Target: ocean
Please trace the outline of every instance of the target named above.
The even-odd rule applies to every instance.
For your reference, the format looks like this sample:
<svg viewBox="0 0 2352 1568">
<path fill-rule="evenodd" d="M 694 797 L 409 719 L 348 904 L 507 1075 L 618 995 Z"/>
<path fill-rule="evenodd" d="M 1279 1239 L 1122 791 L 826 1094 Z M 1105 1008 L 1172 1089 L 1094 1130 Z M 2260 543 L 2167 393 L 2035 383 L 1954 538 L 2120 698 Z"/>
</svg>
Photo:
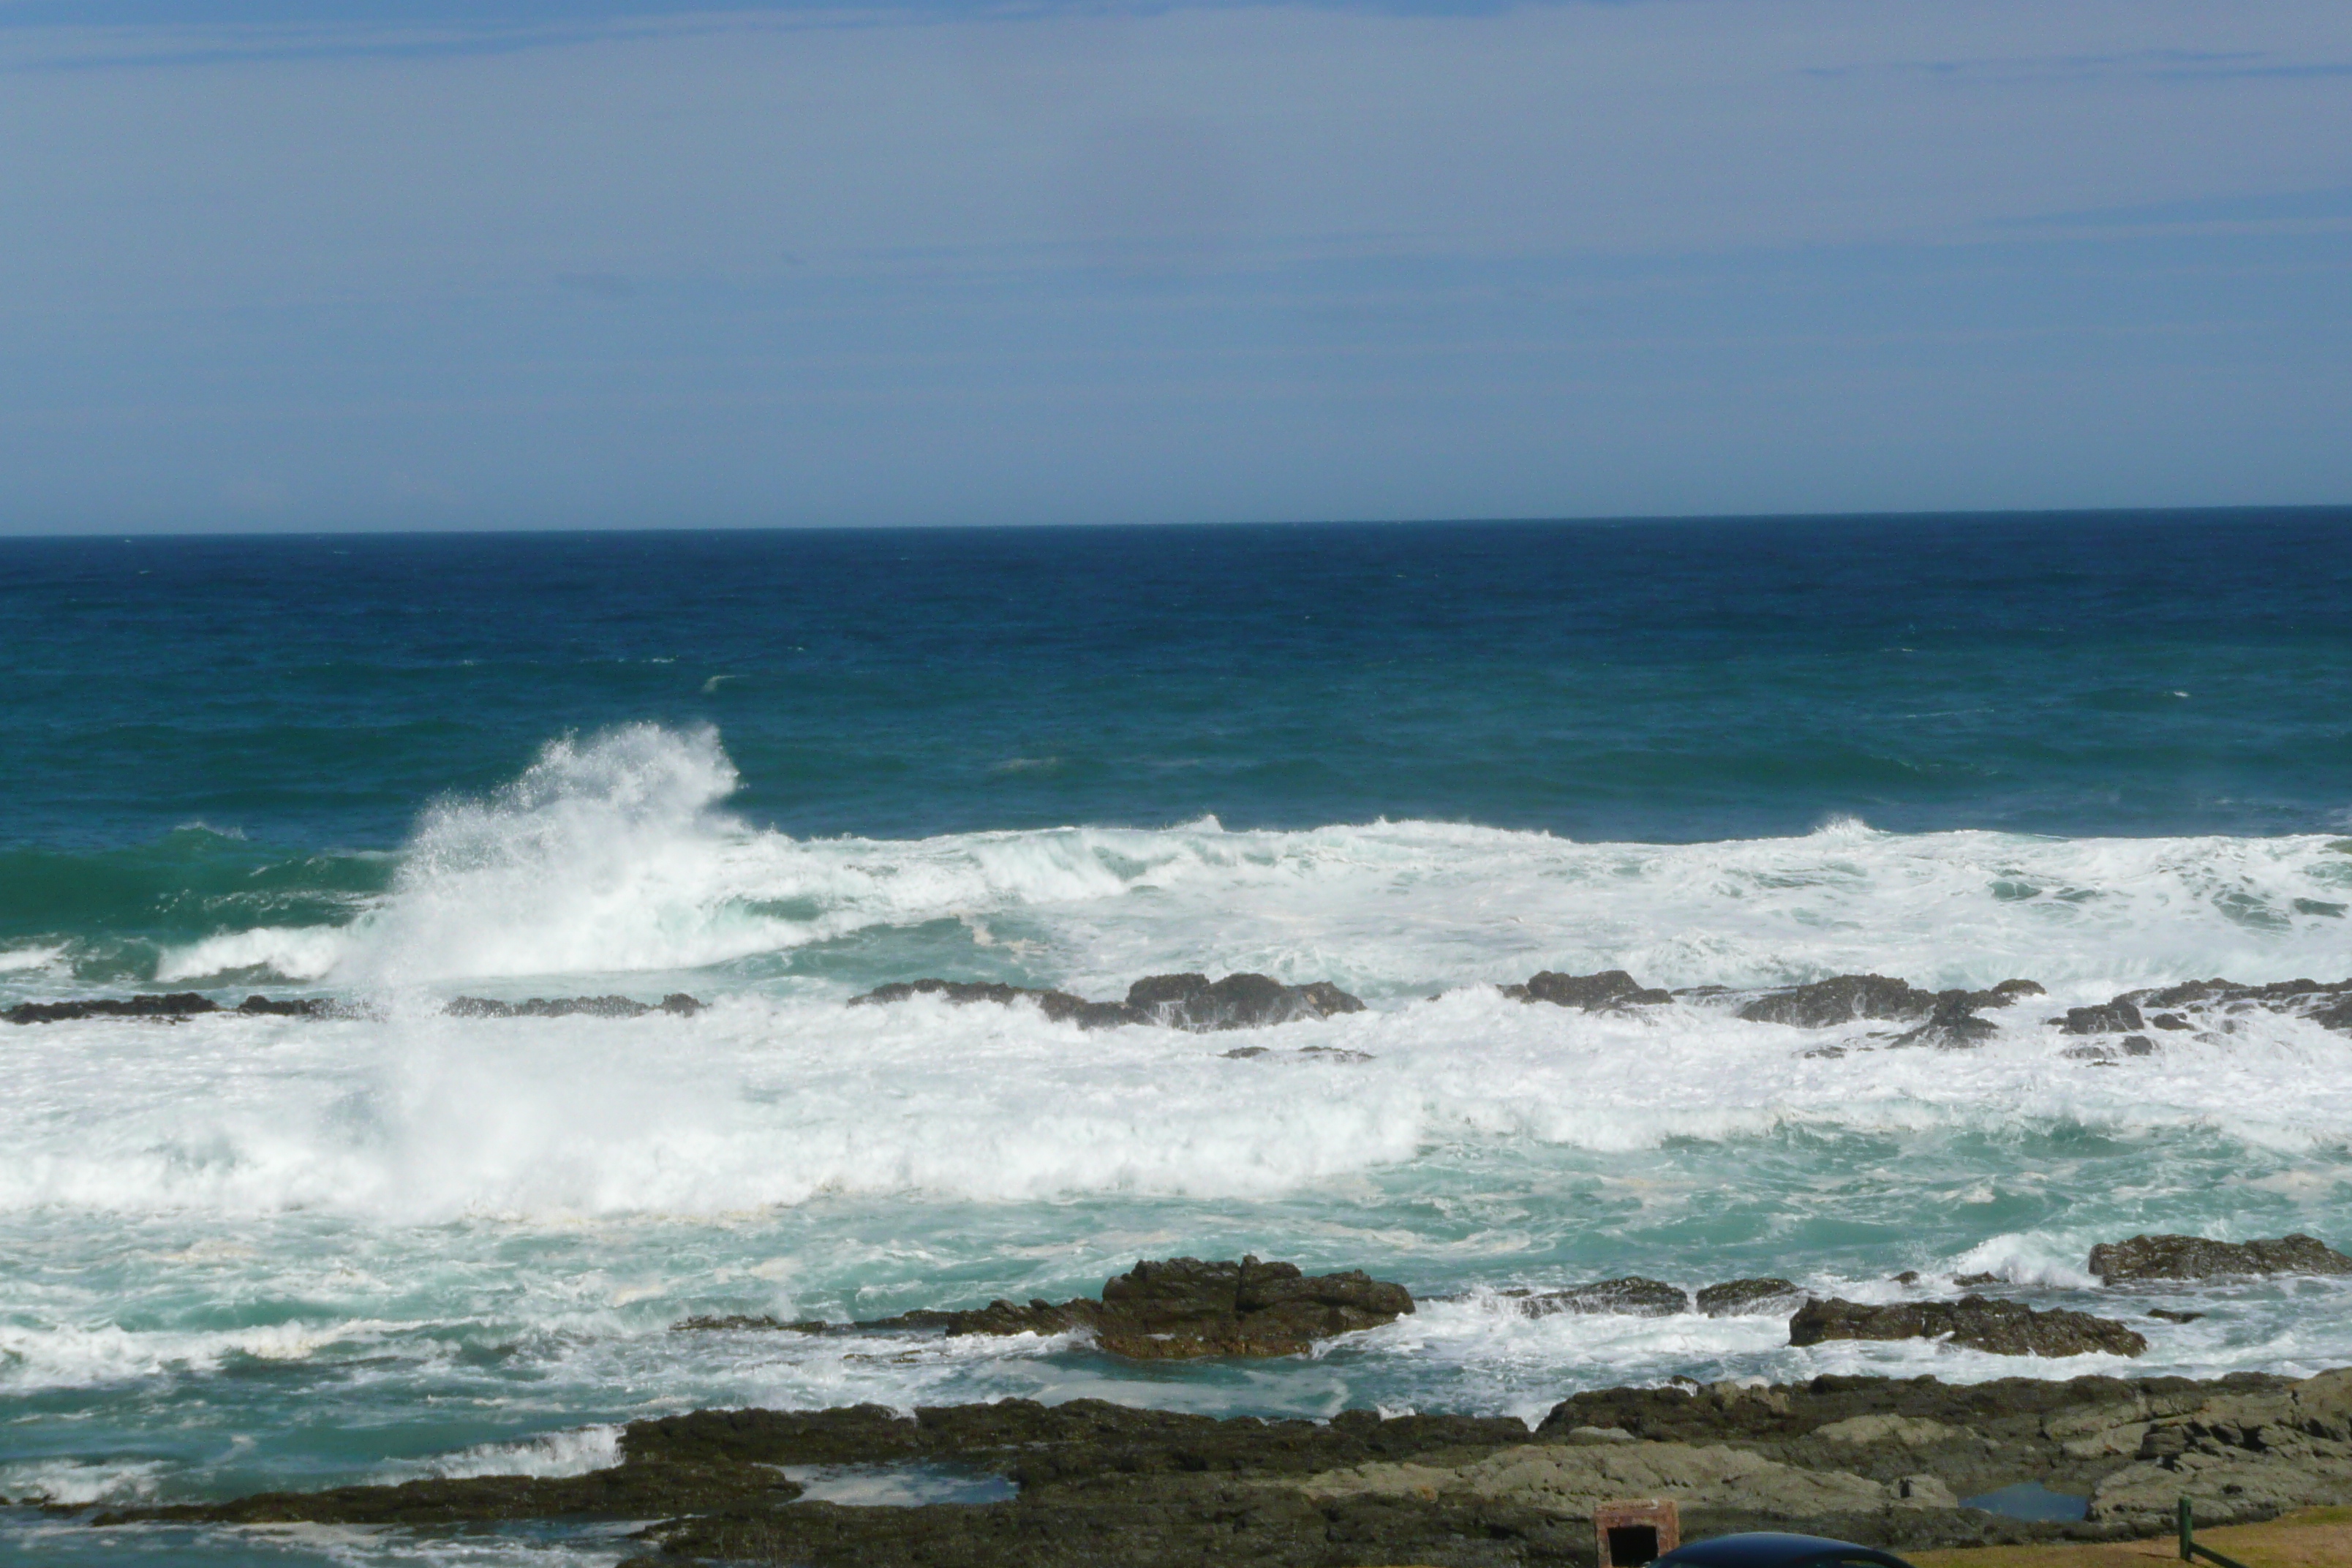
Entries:
<svg viewBox="0 0 2352 1568">
<path fill-rule="evenodd" d="M 0 540 L 0 1004 L 167 991 L 336 999 L 341 1015 L 0 1025 L 0 1555 L 77 1564 L 611 1564 L 629 1552 L 619 1526 L 461 1533 L 91 1527 L 53 1506 L 163 1502 L 434 1475 L 576 1473 L 612 1461 L 619 1422 L 711 1405 L 932 1405 L 1009 1396 L 1322 1417 L 1349 1406 L 1538 1416 L 1570 1391 L 1681 1377 L 2313 1371 L 2352 1363 L 2352 1292 L 2332 1279 L 2241 1282 L 2133 1298 L 2207 1314 L 2150 1328 L 2146 1356 L 2030 1363 L 1920 1342 L 1790 1347 L 1779 1318 L 1523 1316 L 1507 1292 L 1636 1274 L 1692 1287 L 1763 1274 L 1862 1301 L 1976 1272 L 2034 1304 L 2115 1310 L 2084 1268 L 2090 1246 L 2147 1230 L 2352 1241 L 2352 1037 L 2282 1013 L 2097 1057 L 2046 1020 L 2142 985 L 2352 975 L 2352 510 L 1598 523 Z M 1421 1310 L 1303 1359 L 1139 1366 L 1066 1340 L 673 1331 L 690 1315 L 863 1321 L 913 1309 L 1090 1294 L 1139 1258 L 1249 1254 L 1404 1282 Z M 1030 1006 L 843 1004 L 891 980 L 999 980 L 1116 998 L 1139 975 L 1192 970 L 1336 982 L 1364 1012 L 1225 1035 L 1053 1024 Z M 1855 971 L 1938 987 L 2040 982 L 1973 1049 L 1898 1048 L 1885 1025 L 1813 1029 L 1738 1019 L 1727 995 Z M 685 993 L 708 1005 L 693 1016 L 454 1017 L 450 999 Z M 1686 995 L 1616 1014 L 1517 1003 L 1501 984 L 1615 967 Z"/>
</svg>

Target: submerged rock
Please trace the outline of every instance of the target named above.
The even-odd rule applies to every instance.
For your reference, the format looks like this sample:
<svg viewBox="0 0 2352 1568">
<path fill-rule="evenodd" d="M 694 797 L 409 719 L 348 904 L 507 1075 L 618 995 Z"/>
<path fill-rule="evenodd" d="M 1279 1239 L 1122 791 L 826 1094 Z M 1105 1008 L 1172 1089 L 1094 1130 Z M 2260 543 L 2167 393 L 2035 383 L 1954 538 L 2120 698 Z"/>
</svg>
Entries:
<svg viewBox="0 0 2352 1568">
<path fill-rule="evenodd" d="M 1672 1002 L 1672 994 L 1664 990 L 1643 987 L 1624 970 L 1612 970 L 1586 975 L 1574 975 L 1549 971 L 1538 972 L 1527 983 L 1502 987 L 1504 995 L 1526 1002 L 1542 1002 L 1587 1011 L 1617 1010 L 1635 1005 L 1649 1005 Z"/>
<path fill-rule="evenodd" d="M 1100 1301 L 1082 1298 L 1057 1304 L 1038 1298 L 1023 1306 L 1001 1300 L 975 1310 L 916 1312 L 860 1326 L 874 1328 L 943 1328 L 948 1334 L 1050 1334 L 1091 1330 L 1100 1349 L 1131 1359 L 1171 1360 L 1218 1355 L 1272 1356 L 1304 1353 L 1318 1341 L 1384 1324 L 1415 1310 L 1411 1295 L 1402 1286 L 1372 1279 L 1359 1270 L 1309 1278 L 1295 1265 L 1247 1257 L 1238 1262 L 1182 1258 L 1139 1262 L 1129 1272 L 1107 1281 Z"/>
<path fill-rule="evenodd" d="M 677 1016 L 691 1016 L 704 1010 L 706 1005 L 688 994 L 668 994 L 659 1005 L 645 1004 L 619 995 L 548 999 L 534 998 L 520 1003 L 462 995 L 451 1000 L 443 1010 L 451 1016 L 484 1018 L 591 1016 L 633 1018 L 657 1012 Z"/>
<path fill-rule="evenodd" d="M 222 1011 L 218 1004 L 197 993 L 146 994 L 125 998 L 91 998 L 47 1003 L 22 1003 L 0 1015 L 8 1023 L 25 1025 L 106 1017 L 172 1020 Z"/>
<path fill-rule="evenodd" d="M 1768 1277 L 1738 1279 L 1704 1288 L 1696 1293 L 1696 1302 L 1698 1311 L 1710 1317 L 1768 1315 L 1793 1305 L 1801 1293 L 1794 1283 L 1783 1279 Z"/>
<path fill-rule="evenodd" d="M 1821 1029 L 1863 1020 L 1904 1022 L 1920 1020 L 1918 1026 L 1895 1038 L 1895 1044 L 1958 1047 L 1976 1045 L 1995 1032 L 1994 1025 L 1973 1016 L 1980 1008 L 2007 1006 L 2021 996 L 2044 994 L 2042 986 L 2031 980 L 2008 979 L 1987 990 L 1949 989 L 1932 993 L 1913 987 L 1906 981 L 1875 974 L 1848 974 L 1778 990 L 1748 1001 L 1736 1014 L 1746 1020 Z"/>
<path fill-rule="evenodd" d="M 2315 1237 L 2297 1233 L 2277 1239 L 2234 1243 L 2176 1235 L 2140 1235 L 2122 1242 L 2095 1245 L 2089 1257 L 2088 1268 L 2106 1284 L 2136 1279 L 2200 1279 L 2218 1276 L 2289 1274 L 2334 1275 L 2352 1274 L 2352 1258 Z"/>
<path fill-rule="evenodd" d="M 1212 984 L 1203 973 L 1150 975 L 1131 984 L 1125 1007 L 1140 1021 L 1200 1032 L 1263 1026 L 1363 1011 L 1363 1002 L 1326 981 L 1292 986 L 1255 973 L 1234 973 Z"/>
<path fill-rule="evenodd" d="M 1507 1290 L 1498 1293 L 1517 1302 L 1526 1316 L 1541 1317 L 1560 1313 L 1656 1316 L 1678 1315 L 1690 1310 L 1690 1296 L 1682 1287 L 1640 1277 L 1624 1277 L 1553 1291 Z"/>
<path fill-rule="evenodd" d="M 937 995 L 953 1005 L 1034 1003 L 1050 1021 L 1075 1023 L 1083 1029 L 1143 1023 L 1201 1032 L 1265 1026 L 1362 1011 L 1363 1002 L 1327 981 L 1288 985 L 1260 973 L 1242 973 L 1212 983 L 1204 973 L 1150 975 L 1133 983 L 1123 1003 L 1096 1002 L 1056 990 L 1020 987 L 1000 983 L 971 983 L 929 979 L 889 984 L 851 999 L 849 1005 L 886 1005 L 918 995 Z"/>
<path fill-rule="evenodd" d="M 1080 1027 L 1105 1027 L 1137 1021 L 1123 1005 L 1094 1002 L 1057 990 L 1013 986 L 1009 984 L 955 982 L 933 979 L 888 984 L 851 999 L 848 1005 L 877 1005 L 901 1002 L 917 995 L 932 995 L 958 1006 L 982 1003 L 1007 1005 L 1024 1001 L 1032 1003 L 1052 1022 L 1076 1022 Z"/>
<path fill-rule="evenodd" d="M 2064 1310 L 2036 1310 L 2021 1303 L 1969 1295 L 1955 1302 L 1909 1302 L 1883 1305 L 1856 1303 L 1836 1299 L 1808 1300 L 1790 1320 L 1790 1344 L 1801 1347 L 1833 1340 L 1889 1341 L 1910 1339 L 1948 1340 L 1951 1344 L 2000 1354 L 2053 1356 L 2100 1353 L 2137 1356 L 2147 1349 L 2146 1338 L 2119 1321 Z"/>
</svg>

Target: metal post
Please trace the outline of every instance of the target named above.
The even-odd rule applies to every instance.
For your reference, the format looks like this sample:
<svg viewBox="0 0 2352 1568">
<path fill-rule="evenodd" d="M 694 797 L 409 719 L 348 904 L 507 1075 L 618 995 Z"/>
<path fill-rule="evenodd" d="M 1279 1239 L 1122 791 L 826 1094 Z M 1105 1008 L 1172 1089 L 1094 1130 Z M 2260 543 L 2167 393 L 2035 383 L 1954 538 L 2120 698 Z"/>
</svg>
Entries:
<svg viewBox="0 0 2352 1568">
<path fill-rule="evenodd" d="M 2179 1498 L 2177 1511 L 2179 1554 L 2182 1562 L 2194 1561 L 2192 1505 L 2189 1497 L 2184 1495 Z"/>
</svg>

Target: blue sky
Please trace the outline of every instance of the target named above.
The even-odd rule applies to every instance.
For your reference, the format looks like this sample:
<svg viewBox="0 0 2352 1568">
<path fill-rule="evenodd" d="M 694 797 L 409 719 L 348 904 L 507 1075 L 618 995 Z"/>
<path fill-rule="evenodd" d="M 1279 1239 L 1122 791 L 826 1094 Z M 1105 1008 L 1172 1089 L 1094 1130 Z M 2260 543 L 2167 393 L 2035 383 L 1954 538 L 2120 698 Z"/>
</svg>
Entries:
<svg viewBox="0 0 2352 1568">
<path fill-rule="evenodd" d="M 717 11 L 687 5 L 0 0 L 0 531 L 1142 521 L 2345 502 L 2352 491 L 2352 16 L 2340 1 L 1612 0 L 1606 4 L 803 4 Z"/>
</svg>

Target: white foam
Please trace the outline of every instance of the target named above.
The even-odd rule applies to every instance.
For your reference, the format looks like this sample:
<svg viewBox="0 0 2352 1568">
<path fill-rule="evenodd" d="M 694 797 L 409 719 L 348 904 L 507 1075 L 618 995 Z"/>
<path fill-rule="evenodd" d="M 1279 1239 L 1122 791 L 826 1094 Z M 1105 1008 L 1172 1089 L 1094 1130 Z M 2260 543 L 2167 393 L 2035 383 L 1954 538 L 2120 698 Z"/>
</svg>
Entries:
<svg viewBox="0 0 2352 1568">
<path fill-rule="evenodd" d="M 61 944 L 44 947 L 33 947 L 0 952 L 0 973 L 18 973 L 46 969 L 55 964 L 64 954 L 66 950 Z"/>
<path fill-rule="evenodd" d="M 168 949 L 159 955 L 155 979 L 163 984 L 183 984 L 253 972 L 294 983 L 315 981 L 332 973 L 350 949 L 350 936 L 340 928 L 259 928 L 215 935 L 184 946 Z"/>
<path fill-rule="evenodd" d="M 524 1476 L 543 1479 L 574 1477 L 620 1464 L 622 1426 L 600 1424 L 544 1434 L 523 1440 L 481 1444 L 454 1454 L 391 1468 L 391 1479 L 407 1479 L 413 1474 L 451 1480 L 494 1476 Z"/>
<path fill-rule="evenodd" d="M 96 1462 L 66 1458 L 0 1463 L 0 1498 L 23 1502 L 36 1500 L 64 1507 L 142 1502 L 155 1497 L 165 1465 L 159 1461 L 116 1461 Z"/>
</svg>

